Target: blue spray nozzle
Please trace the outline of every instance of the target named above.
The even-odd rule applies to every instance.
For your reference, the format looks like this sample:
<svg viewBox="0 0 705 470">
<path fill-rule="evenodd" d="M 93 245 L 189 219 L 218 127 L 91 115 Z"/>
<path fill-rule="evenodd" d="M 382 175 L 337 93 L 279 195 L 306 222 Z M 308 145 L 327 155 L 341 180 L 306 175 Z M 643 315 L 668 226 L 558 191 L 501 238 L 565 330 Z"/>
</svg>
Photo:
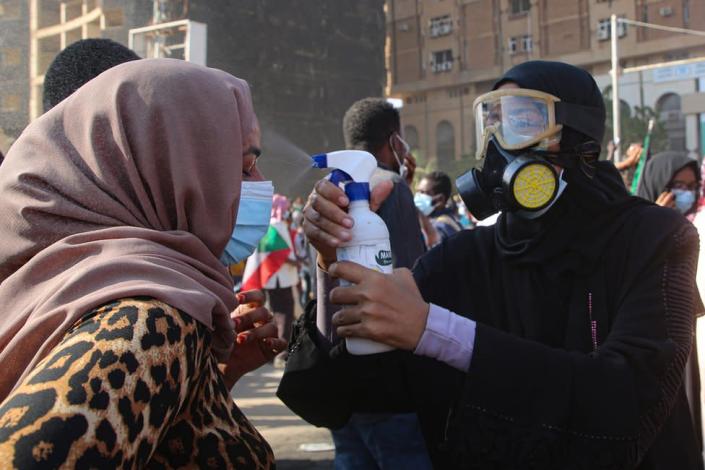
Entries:
<svg viewBox="0 0 705 470">
<path fill-rule="evenodd" d="M 334 170 L 330 175 L 330 181 L 337 186 L 341 183 L 345 183 L 344 188 L 346 194 L 351 201 L 362 200 L 369 200 L 370 195 L 369 182 L 372 175 L 377 166 L 377 162 L 374 156 L 366 151 L 354 150 L 346 150 L 320 154 L 312 156 L 313 163 L 313 167 L 318 168 L 333 168 Z"/>
<path fill-rule="evenodd" d="M 345 186 L 345 192 L 347 196 L 351 202 L 355 201 L 364 200 L 369 201 L 370 197 L 370 188 L 368 183 L 364 183 L 348 182 Z"/>
<path fill-rule="evenodd" d="M 328 168 L 327 158 L 327 154 L 319 154 L 311 157 L 313 161 L 313 167 L 322 169 L 324 168 Z"/>
</svg>

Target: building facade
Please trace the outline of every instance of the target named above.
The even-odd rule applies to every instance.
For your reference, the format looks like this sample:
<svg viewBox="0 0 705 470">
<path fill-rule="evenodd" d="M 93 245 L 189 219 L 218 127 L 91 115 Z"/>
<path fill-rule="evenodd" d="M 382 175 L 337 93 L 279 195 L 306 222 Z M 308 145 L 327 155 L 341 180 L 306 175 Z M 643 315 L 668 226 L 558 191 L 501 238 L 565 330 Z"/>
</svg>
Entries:
<svg viewBox="0 0 705 470">
<path fill-rule="evenodd" d="M 29 55 L 29 40 L 28 3 L 23 0 L 0 0 L 0 151 L 5 152 L 11 143 L 25 126 L 28 120 L 28 109 L 29 89 L 28 85 L 29 75 L 28 59 Z"/>
<path fill-rule="evenodd" d="M 439 166 L 475 154 L 475 141 L 472 103 L 477 96 L 490 90 L 495 80 L 514 65 L 527 60 L 559 60 L 579 66 L 593 74 L 601 88 L 607 92 L 610 81 L 610 16 L 614 14 L 632 20 L 697 30 L 705 30 L 705 0 L 386 0 L 387 40 L 388 96 L 403 100 L 402 116 L 407 140 L 424 161 L 435 160 Z M 684 115 L 681 111 L 682 97 L 701 91 L 697 72 L 681 79 L 676 71 L 670 75 L 662 70 L 649 70 L 623 75 L 620 87 L 620 98 L 631 106 L 650 106 L 659 112 L 669 133 L 669 144 L 695 154 L 703 154 L 698 114 Z M 620 25 L 617 32 L 621 67 L 633 67 L 673 60 L 702 57 L 705 63 L 705 37 Z"/>
<path fill-rule="evenodd" d="M 384 0 L 361 0 L 354 2 L 331 2 L 324 0 L 294 0 L 283 2 L 268 0 L 245 0 L 234 2 L 227 0 L 0 0 L 0 59 L 5 60 L 5 49 L 12 48 L 6 61 L 19 64 L 0 68 L 0 127 L 14 139 L 30 120 L 40 115 L 43 78 L 47 68 L 58 52 L 76 40 L 91 37 L 107 37 L 127 45 L 129 29 L 185 19 L 207 25 L 207 65 L 225 70 L 251 82 L 256 111 L 264 130 L 273 130 L 279 139 L 291 144 L 281 145 L 269 152 L 296 152 L 303 163 L 303 154 L 342 148 L 342 116 L 352 102 L 365 96 L 383 96 L 385 75 L 385 27 Z M 0 150 L 8 147 L 0 140 Z"/>
</svg>

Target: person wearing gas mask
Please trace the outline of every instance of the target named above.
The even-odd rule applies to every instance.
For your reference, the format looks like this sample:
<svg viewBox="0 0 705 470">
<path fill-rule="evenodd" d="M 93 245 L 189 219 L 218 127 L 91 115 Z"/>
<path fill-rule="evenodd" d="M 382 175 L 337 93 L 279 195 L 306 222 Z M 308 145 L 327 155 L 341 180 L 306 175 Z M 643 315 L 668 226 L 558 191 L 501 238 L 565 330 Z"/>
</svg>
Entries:
<svg viewBox="0 0 705 470">
<path fill-rule="evenodd" d="M 701 448 L 683 387 L 684 366 L 691 348 L 696 300 L 695 275 L 698 240 L 694 227 L 676 213 L 629 195 L 612 163 L 597 161 L 604 132 L 605 110 L 602 96 L 593 78 L 583 70 L 564 63 L 532 61 L 513 67 L 496 83 L 493 90 L 475 100 L 478 151 L 484 165 L 459 178 L 456 184 L 469 210 L 479 219 L 500 210 L 502 214 L 494 226 L 465 231 L 441 243 L 419 259 L 413 270 L 385 275 L 348 262 L 335 262 L 335 247 L 349 238 L 344 192 L 326 181 L 318 182 L 305 210 L 306 233 L 319 252 L 319 276 L 346 279 L 356 285 L 336 288 L 307 312 L 292 339 L 296 349 L 324 351 L 319 367 L 337 387 L 326 390 L 336 400 L 318 402 L 328 414 L 306 406 L 305 399 L 284 377 L 278 396 L 310 421 L 335 423 L 353 408 L 408 408 L 417 410 L 435 468 L 639 469 L 702 468 Z M 330 314 L 336 337 L 363 337 L 399 348 L 383 357 L 352 357 L 328 331 L 319 331 L 314 317 Z M 373 192 L 372 205 L 378 205 L 390 188 L 379 187 Z"/>
<path fill-rule="evenodd" d="M 441 241 L 464 229 L 456 217 L 457 211 L 447 206 L 451 196 L 452 187 L 450 179 L 448 175 L 440 171 L 435 171 L 423 176 L 417 185 L 414 200 L 416 206 L 423 215 L 429 218 L 434 230 L 439 236 Z"/>
<path fill-rule="evenodd" d="M 701 177 L 700 170 L 697 160 L 688 156 L 685 152 L 671 151 L 665 151 L 652 156 L 647 162 L 644 173 L 638 188 L 638 195 L 655 203 L 660 206 L 673 208 L 685 216 L 694 215 L 697 205 L 697 201 L 700 193 Z"/>
</svg>

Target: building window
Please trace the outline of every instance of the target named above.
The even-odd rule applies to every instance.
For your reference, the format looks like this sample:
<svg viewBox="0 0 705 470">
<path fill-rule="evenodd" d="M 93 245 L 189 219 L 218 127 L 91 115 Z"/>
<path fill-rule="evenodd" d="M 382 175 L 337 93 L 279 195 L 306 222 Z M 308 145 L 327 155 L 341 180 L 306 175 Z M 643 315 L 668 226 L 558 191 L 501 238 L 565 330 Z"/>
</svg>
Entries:
<svg viewBox="0 0 705 470">
<path fill-rule="evenodd" d="M 674 93 L 666 93 L 657 100 L 656 109 L 662 122 L 666 132 L 668 140 L 668 148 L 671 150 L 677 150 L 682 151 L 686 150 L 686 126 L 685 117 L 682 112 L 681 107 L 681 100 L 680 96 Z"/>
<path fill-rule="evenodd" d="M 457 98 L 464 95 L 468 95 L 469 93 L 469 88 L 467 87 L 457 87 L 459 88 L 454 88 L 449 90 L 448 93 L 449 98 Z"/>
<path fill-rule="evenodd" d="M 596 32 L 598 40 L 602 41 L 611 39 L 611 20 L 608 18 L 604 19 L 600 19 L 598 22 L 597 32 Z M 619 22 L 617 23 L 618 37 L 620 38 L 625 37 L 627 33 L 627 27 L 626 23 Z M 625 16 L 620 16 L 621 19 Z"/>
<path fill-rule="evenodd" d="M 5 67 L 16 66 L 21 64 L 21 53 L 19 48 L 2 48 L 0 51 L 0 65 Z"/>
<path fill-rule="evenodd" d="M 451 123 L 444 120 L 437 125 L 436 132 L 436 154 L 438 163 L 451 161 L 455 159 L 455 142 L 454 129 Z"/>
<path fill-rule="evenodd" d="M 530 0 L 510 0 L 510 6 L 511 14 L 514 15 L 524 13 L 530 11 Z"/>
<path fill-rule="evenodd" d="M 4 94 L 0 99 L 0 112 L 16 112 L 20 111 L 21 103 L 21 99 L 19 95 L 13 94 Z"/>
<path fill-rule="evenodd" d="M 523 52 L 526 53 L 530 53 L 533 49 L 533 41 L 531 35 L 521 35 L 523 36 L 509 37 L 508 40 L 507 49 L 510 54 L 515 54 Z"/>
<path fill-rule="evenodd" d="M 521 37 L 522 50 L 526 52 L 531 52 L 533 49 L 533 44 L 532 37 L 529 35 L 525 35 Z"/>
<path fill-rule="evenodd" d="M 106 27 L 119 27 L 123 26 L 124 22 L 124 16 L 122 8 L 115 8 L 113 9 L 105 10 L 104 15 Z"/>
<path fill-rule="evenodd" d="M 7 19 L 11 19 L 20 18 L 21 10 L 20 6 L 21 0 L 0 0 L 0 18 Z"/>
<path fill-rule="evenodd" d="M 410 150 L 414 151 L 419 149 L 419 135 L 416 127 L 411 125 L 406 125 L 408 126 L 404 126 L 404 133 L 403 137 L 405 141 L 409 144 Z"/>
<path fill-rule="evenodd" d="M 438 17 L 431 18 L 429 25 L 429 32 L 431 37 L 436 37 L 448 35 L 452 32 L 452 20 L 450 15 L 446 15 Z"/>
<path fill-rule="evenodd" d="M 452 50 L 448 49 L 446 50 L 438 51 L 432 53 L 431 66 L 432 72 L 437 73 L 452 70 L 453 60 Z"/>
</svg>

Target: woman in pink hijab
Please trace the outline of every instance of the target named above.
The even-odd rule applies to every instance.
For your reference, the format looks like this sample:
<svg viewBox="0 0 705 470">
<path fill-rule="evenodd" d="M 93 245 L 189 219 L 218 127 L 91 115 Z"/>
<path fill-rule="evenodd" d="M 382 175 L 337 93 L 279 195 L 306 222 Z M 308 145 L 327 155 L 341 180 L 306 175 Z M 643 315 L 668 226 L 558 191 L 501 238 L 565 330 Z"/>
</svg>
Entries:
<svg viewBox="0 0 705 470">
<path fill-rule="evenodd" d="M 128 62 L 102 74 L 32 124 L 14 144 L 0 170 L 0 418 L 0 465 L 21 468 L 88 467 L 99 468 L 159 466 L 269 468 L 274 464 L 271 449 L 231 400 L 229 389 L 240 375 L 263 364 L 286 347 L 261 304 L 261 294 L 247 293 L 236 299 L 229 274 L 219 260 L 235 226 L 242 179 L 262 179 L 255 165 L 260 133 L 246 82 L 220 71 L 179 61 L 162 59 Z"/>
</svg>

